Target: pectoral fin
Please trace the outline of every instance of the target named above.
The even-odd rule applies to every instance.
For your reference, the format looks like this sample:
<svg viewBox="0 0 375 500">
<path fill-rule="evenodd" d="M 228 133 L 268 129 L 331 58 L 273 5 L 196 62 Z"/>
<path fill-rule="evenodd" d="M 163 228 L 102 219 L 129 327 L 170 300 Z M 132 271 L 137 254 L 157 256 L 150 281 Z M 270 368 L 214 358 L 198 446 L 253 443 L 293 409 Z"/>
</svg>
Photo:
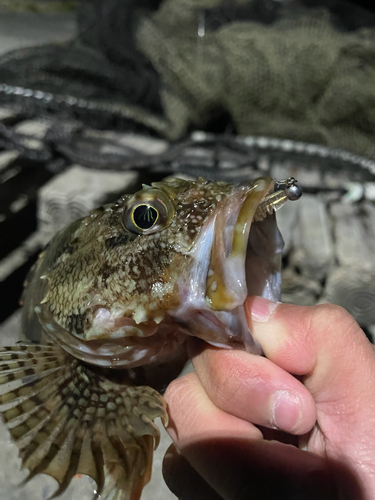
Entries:
<svg viewBox="0 0 375 500">
<path fill-rule="evenodd" d="M 154 442 L 156 447 L 159 440 L 159 431 L 153 420 L 158 417 L 167 420 L 164 400 L 158 392 L 148 386 L 136 386 L 111 380 L 89 366 L 77 360 L 55 344 L 43 345 L 21 345 L 0 348 L 0 384 L 5 391 L 0 395 L 0 410 L 4 421 L 20 451 L 23 464 L 30 472 L 27 480 L 39 473 L 49 474 L 58 481 L 59 487 L 54 496 L 63 492 L 76 474 L 86 474 L 97 482 L 97 493 L 101 499 L 126 500 L 139 500 L 144 485 L 150 480 Z"/>
</svg>

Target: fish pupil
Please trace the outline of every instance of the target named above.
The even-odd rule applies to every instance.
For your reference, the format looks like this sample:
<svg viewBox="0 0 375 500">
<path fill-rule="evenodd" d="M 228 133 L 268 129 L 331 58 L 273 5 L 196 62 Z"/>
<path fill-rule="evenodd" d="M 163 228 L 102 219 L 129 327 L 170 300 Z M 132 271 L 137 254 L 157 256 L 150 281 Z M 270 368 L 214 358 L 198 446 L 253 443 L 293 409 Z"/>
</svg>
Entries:
<svg viewBox="0 0 375 500">
<path fill-rule="evenodd" d="M 134 209 L 133 216 L 134 224 L 139 228 L 145 230 L 151 228 L 156 222 L 158 218 L 158 213 L 156 209 L 149 205 L 143 204 L 138 206 Z"/>
</svg>

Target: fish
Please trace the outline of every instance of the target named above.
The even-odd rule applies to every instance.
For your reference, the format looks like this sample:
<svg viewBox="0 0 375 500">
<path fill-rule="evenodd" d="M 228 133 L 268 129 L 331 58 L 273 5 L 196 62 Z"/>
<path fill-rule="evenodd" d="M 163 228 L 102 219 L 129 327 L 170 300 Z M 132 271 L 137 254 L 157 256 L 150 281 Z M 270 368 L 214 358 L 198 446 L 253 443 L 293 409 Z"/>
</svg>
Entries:
<svg viewBox="0 0 375 500">
<path fill-rule="evenodd" d="M 27 481 L 39 473 L 49 474 L 58 481 L 57 496 L 64 492 L 76 474 L 85 474 L 96 480 L 96 498 L 120 500 L 139 500 L 144 486 L 150 480 L 153 452 L 161 438 L 155 420 L 159 418 L 166 425 L 168 421 L 167 407 L 162 394 L 168 383 L 180 373 L 187 360 L 186 342 L 193 335 L 217 347 L 242 349 L 255 354 L 262 354 L 262 348 L 252 336 L 245 316 L 244 303 L 248 295 L 260 295 L 272 300 L 279 300 L 281 283 L 280 270 L 283 242 L 273 213 L 287 201 L 300 198 L 301 190 L 293 178 L 278 184 L 268 176 L 239 184 L 170 178 L 144 186 L 136 193 L 123 195 L 115 203 L 101 206 L 56 234 L 41 254 L 27 277 L 23 299 L 23 329 L 39 329 L 41 337 L 38 342 L 24 342 L 0 349 L 0 414 L 19 450 L 23 466 L 29 470 Z"/>
</svg>

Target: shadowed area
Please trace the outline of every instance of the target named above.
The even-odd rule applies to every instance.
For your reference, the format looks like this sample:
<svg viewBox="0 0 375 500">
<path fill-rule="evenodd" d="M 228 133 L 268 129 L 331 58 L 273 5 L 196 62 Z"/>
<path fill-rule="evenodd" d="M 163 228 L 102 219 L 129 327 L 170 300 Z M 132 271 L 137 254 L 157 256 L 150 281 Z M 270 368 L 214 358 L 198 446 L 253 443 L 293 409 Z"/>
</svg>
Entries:
<svg viewBox="0 0 375 500">
<path fill-rule="evenodd" d="M 274 500 L 278 499 L 293 500 L 327 499 L 334 500 L 362 500 L 364 495 L 354 473 L 344 464 L 319 457 L 292 446 L 274 441 L 250 441 L 223 438 L 201 441 L 184 448 L 184 454 L 193 465 L 198 466 L 202 474 L 202 478 L 187 460 L 173 446 L 168 450 L 164 464 L 163 471 L 166 482 L 180 500 L 191 500 L 201 498 L 207 500 Z"/>
</svg>

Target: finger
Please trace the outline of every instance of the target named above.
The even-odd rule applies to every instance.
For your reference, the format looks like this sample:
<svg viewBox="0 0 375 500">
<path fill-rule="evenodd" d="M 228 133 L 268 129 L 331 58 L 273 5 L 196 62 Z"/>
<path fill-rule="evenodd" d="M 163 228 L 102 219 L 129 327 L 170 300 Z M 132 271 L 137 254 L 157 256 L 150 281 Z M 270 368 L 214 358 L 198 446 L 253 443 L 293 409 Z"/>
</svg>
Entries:
<svg viewBox="0 0 375 500">
<path fill-rule="evenodd" d="M 374 379 L 375 356 L 373 347 L 353 318 L 342 308 L 328 304 L 311 307 L 304 307 L 287 304 L 274 304 L 256 296 L 245 303 L 251 329 L 254 336 L 261 344 L 267 358 L 288 372 L 304 376 L 304 383 L 317 402 L 330 401 L 335 393 L 335 398 L 351 400 L 354 406 L 361 401 L 368 401 L 370 397 L 375 398 L 375 385 L 363 383 Z M 370 406 L 366 404 L 362 408 Z"/>
<path fill-rule="evenodd" d="M 179 500 L 195 500 L 199 499 L 210 500 L 222 500 L 222 497 L 210 487 L 207 483 L 190 464 L 173 443 L 166 452 L 163 462 L 163 476 L 166 483 L 170 490 L 177 496 Z"/>
<path fill-rule="evenodd" d="M 168 404 L 169 420 L 167 430 L 174 442 L 180 449 L 189 444 L 205 439 L 214 439 L 216 436 L 225 435 L 229 438 L 248 439 L 262 439 L 262 432 L 250 423 L 240 419 L 223 411 L 216 407 L 210 399 L 200 383 L 196 373 L 191 373 L 173 381 L 168 387 L 164 396 Z"/>
<path fill-rule="evenodd" d="M 220 409 L 239 418 L 255 424 L 295 434 L 304 434 L 310 431 L 316 422 L 316 412 L 315 403 L 310 393 L 303 384 L 290 374 L 266 358 L 249 354 L 243 351 L 218 349 L 196 340 L 194 352 L 199 355 L 193 355 L 193 363 L 198 377 L 211 401 Z M 198 350 L 197 346 L 206 347 Z"/>
<path fill-rule="evenodd" d="M 287 371 L 302 376 L 303 383 L 311 393 L 316 403 L 318 425 L 308 442 L 308 449 L 334 459 L 346 460 L 357 472 L 368 491 L 374 491 L 374 477 L 373 454 L 375 439 L 375 417 L 374 413 L 375 389 L 375 358 L 374 349 L 354 319 L 340 307 L 327 304 L 314 307 L 303 307 L 284 304 L 275 305 L 259 298 L 253 298 L 246 303 L 250 326 L 254 336 L 262 344 L 266 357 Z"/>
<path fill-rule="evenodd" d="M 165 395 L 169 407 L 170 419 L 168 430 L 176 445 L 192 466 L 223 500 L 267 499 L 284 498 L 307 500 L 311 498 L 327 499 L 337 499 L 333 478 L 340 477 L 341 498 L 364 498 L 360 493 L 356 476 L 342 464 L 330 462 L 318 456 L 281 443 L 264 441 L 259 430 L 247 422 L 220 410 L 209 399 L 196 374 L 192 373 L 173 382 L 169 387 Z M 185 491 L 185 500 L 189 491 L 187 486 L 176 484 L 173 490 Z M 176 479 L 177 483 L 185 480 L 182 472 L 180 479 Z M 201 498 L 193 495 L 191 499 Z"/>
</svg>

